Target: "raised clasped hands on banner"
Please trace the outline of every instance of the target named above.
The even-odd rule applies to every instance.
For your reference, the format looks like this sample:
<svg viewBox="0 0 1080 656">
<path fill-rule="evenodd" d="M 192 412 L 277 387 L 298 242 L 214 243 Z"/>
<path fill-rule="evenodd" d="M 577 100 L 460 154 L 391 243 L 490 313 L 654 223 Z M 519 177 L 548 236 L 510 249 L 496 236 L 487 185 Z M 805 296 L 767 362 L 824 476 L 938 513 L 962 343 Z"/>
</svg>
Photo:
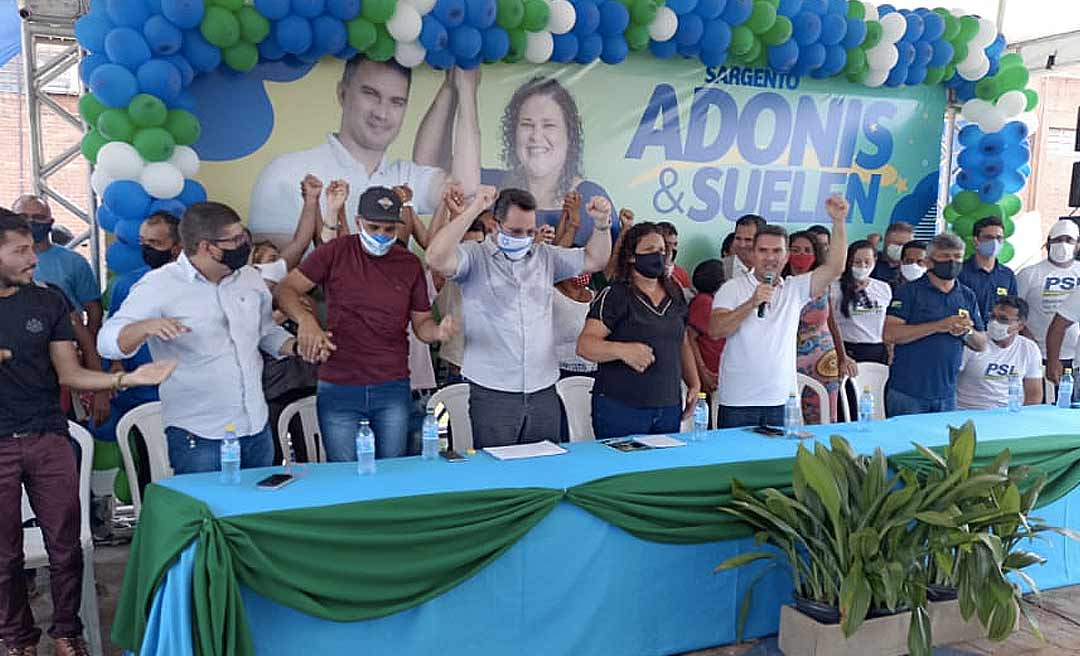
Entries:
<svg viewBox="0 0 1080 656">
<path fill-rule="evenodd" d="M 577 228 L 580 224 L 580 210 L 582 199 L 581 194 L 575 191 L 571 191 L 564 196 L 562 211 L 564 215 L 571 226 Z"/>
<path fill-rule="evenodd" d="M 347 182 L 343 180 L 333 180 L 326 189 L 325 194 L 326 199 L 327 215 L 323 222 L 324 232 L 330 231 L 336 234 L 347 234 L 348 230 L 344 207 L 350 192 L 350 188 Z"/>
<path fill-rule="evenodd" d="M 471 70 L 465 70 L 457 66 L 450 68 L 447 72 L 447 76 L 458 95 L 475 94 L 479 86 L 481 73 L 479 65 Z"/>
<path fill-rule="evenodd" d="M 318 203 L 320 195 L 323 189 L 323 182 L 317 177 L 309 173 L 305 175 L 300 184 L 301 195 L 305 204 Z"/>
<path fill-rule="evenodd" d="M 462 213 L 453 216 L 455 220 L 464 217 L 470 222 L 476 218 L 483 211 L 491 207 L 497 196 L 497 191 L 495 187 L 490 185 L 479 185 L 477 192 Z"/>
<path fill-rule="evenodd" d="M 825 202 L 825 207 L 834 224 L 842 223 L 846 220 L 849 210 L 849 202 L 841 195 L 835 194 L 828 197 Z"/>
</svg>

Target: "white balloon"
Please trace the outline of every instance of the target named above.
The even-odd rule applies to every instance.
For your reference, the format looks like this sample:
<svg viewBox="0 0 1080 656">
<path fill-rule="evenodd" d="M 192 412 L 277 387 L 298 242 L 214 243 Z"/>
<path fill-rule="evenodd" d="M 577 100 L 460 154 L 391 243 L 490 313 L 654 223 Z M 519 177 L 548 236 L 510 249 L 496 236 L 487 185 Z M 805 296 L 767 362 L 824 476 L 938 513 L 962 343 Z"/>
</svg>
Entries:
<svg viewBox="0 0 1080 656">
<path fill-rule="evenodd" d="M 185 178 L 192 178 L 197 174 L 200 164 L 200 160 L 198 154 L 190 147 L 177 144 L 172 155 L 167 162 L 177 168 Z"/>
<path fill-rule="evenodd" d="M 130 144 L 120 141 L 114 141 L 106 144 L 100 148 L 97 158 L 97 168 L 114 180 L 137 180 L 146 163 L 136 149 Z"/>
<path fill-rule="evenodd" d="M 398 63 L 407 68 L 412 68 L 417 66 L 425 60 L 426 50 L 419 42 L 414 41 L 412 42 L 398 42 L 395 47 L 395 59 Z"/>
<path fill-rule="evenodd" d="M 413 6 L 421 16 L 425 15 L 431 12 L 437 0 L 400 0 Z"/>
<path fill-rule="evenodd" d="M 882 86 L 888 77 L 889 73 L 889 70 L 873 69 L 869 69 L 864 79 L 863 84 L 868 87 L 874 88 Z"/>
<path fill-rule="evenodd" d="M 975 49 L 970 52 L 968 56 L 961 64 L 957 66 L 957 73 L 966 80 L 971 81 L 976 81 L 985 77 L 989 71 L 990 63 L 988 58 L 983 50 L 979 49 Z"/>
<path fill-rule="evenodd" d="M 422 27 L 422 17 L 415 7 L 403 2 L 398 2 L 394 15 L 387 21 L 386 26 L 388 32 L 397 41 L 414 41 L 419 37 Z"/>
<path fill-rule="evenodd" d="M 553 39 L 551 33 L 546 31 L 526 33 L 526 39 L 525 59 L 532 63 L 544 63 L 550 60 L 553 50 Z"/>
<path fill-rule="evenodd" d="M 93 190 L 99 197 L 103 195 L 105 190 L 114 180 L 114 179 L 107 174 L 104 169 L 100 167 L 95 167 L 90 179 L 90 183 Z"/>
<path fill-rule="evenodd" d="M 893 44 L 900 40 L 907 28 L 907 22 L 903 15 L 894 12 L 880 18 L 880 22 L 882 27 L 882 42 Z"/>
<path fill-rule="evenodd" d="M 655 41 L 660 42 L 668 41 L 675 35 L 678 25 L 678 18 L 674 11 L 665 6 L 661 6 L 657 10 L 655 18 L 648 27 L 650 38 Z"/>
<path fill-rule="evenodd" d="M 1007 118 L 1012 119 L 1023 113 L 1026 107 L 1027 101 L 1026 96 L 1020 90 L 1012 90 L 1001 95 L 996 102 L 996 106 Z"/>
<path fill-rule="evenodd" d="M 898 63 L 899 55 L 897 48 L 890 43 L 880 43 L 866 52 L 867 64 L 871 70 L 883 70 L 887 73 L 891 69 Z"/>
<path fill-rule="evenodd" d="M 961 115 L 965 120 L 978 123 L 981 119 L 984 116 L 994 108 L 988 101 L 976 97 L 965 102 L 961 108 Z"/>
<path fill-rule="evenodd" d="M 873 2 L 863 2 L 865 14 L 864 19 L 866 21 L 878 21 L 880 18 L 877 7 Z"/>
<path fill-rule="evenodd" d="M 1039 124 L 1037 113 L 1032 111 L 1033 112 L 1025 112 L 1018 117 L 1018 120 L 1022 121 L 1028 128 L 1029 134 L 1034 134 L 1037 132 Z"/>
<path fill-rule="evenodd" d="M 547 26 L 547 30 L 554 34 L 564 34 L 570 31 L 573 27 L 576 21 L 576 11 L 571 3 L 564 0 L 552 0 L 549 4 L 549 18 Z"/>
<path fill-rule="evenodd" d="M 995 107 L 993 107 L 981 116 L 979 123 L 980 128 L 984 133 L 988 134 L 997 132 L 1003 128 L 1006 122 L 1005 116 Z"/>
<path fill-rule="evenodd" d="M 969 48 L 975 47 L 982 49 L 990 45 L 995 39 L 997 35 L 996 24 L 991 20 L 984 18 L 979 18 L 979 29 L 969 42 Z"/>
<path fill-rule="evenodd" d="M 154 198 L 163 199 L 173 198 L 180 194 L 184 186 L 184 177 L 178 168 L 167 162 L 156 162 L 148 164 L 143 170 L 139 182 L 147 193 Z"/>
</svg>

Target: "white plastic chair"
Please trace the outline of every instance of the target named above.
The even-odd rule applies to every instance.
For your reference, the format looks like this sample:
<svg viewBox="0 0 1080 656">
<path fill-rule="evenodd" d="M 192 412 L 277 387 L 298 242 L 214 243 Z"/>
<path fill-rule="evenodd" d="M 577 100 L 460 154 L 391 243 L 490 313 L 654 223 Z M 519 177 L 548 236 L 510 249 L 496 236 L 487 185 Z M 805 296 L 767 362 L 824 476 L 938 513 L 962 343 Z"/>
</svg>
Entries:
<svg viewBox="0 0 1080 656">
<path fill-rule="evenodd" d="M 556 391 L 564 407 L 571 442 L 595 441 L 595 435 L 592 424 L 591 409 L 591 392 L 595 379 L 584 376 L 574 376 L 559 380 L 556 384 Z"/>
<path fill-rule="evenodd" d="M 84 625 L 84 637 L 93 656 L 102 656 L 103 652 L 94 567 L 94 547 L 90 524 L 90 483 L 94 446 L 92 436 L 82 427 L 69 421 L 69 431 L 72 437 L 79 445 L 81 451 L 78 484 L 80 507 L 80 543 L 83 554 L 82 600 L 79 613 Z M 37 527 L 24 528 L 23 543 L 25 567 L 31 569 L 48 567 L 49 561 L 41 529 Z M 34 514 L 28 503 L 27 493 L 23 490 L 23 520 L 33 518 Z"/>
<path fill-rule="evenodd" d="M 318 421 L 316 396 L 312 395 L 298 400 L 291 403 L 284 408 L 279 418 L 277 428 L 278 440 L 284 457 L 291 462 L 289 447 L 289 427 L 294 417 L 299 414 L 307 457 L 309 462 L 326 462 L 326 456 Z"/>
<path fill-rule="evenodd" d="M 134 427 L 141 435 L 147 452 L 150 477 L 151 483 L 175 475 L 169 463 L 167 444 L 161 413 L 162 406 L 161 402 L 151 402 L 136 407 L 124 414 L 117 423 L 116 436 L 128 482 L 136 519 L 141 511 L 141 496 L 135 462 L 129 443 L 129 434 Z"/>
<path fill-rule="evenodd" d="M 796 395 L 801 400 L 804 389 L 808 388 L 819 398 L 820 414 L 820 420 L 822 425 L 831 423 L 831 414 L 829 393 L 821 383 L 809 376 L 797 372 L 797 386 Z"/>
<path fill-rule="evenodd" d="M 469 385 L 465 383 L 459 383 L 442 388 L 432 395 L 427 404 L 428 412 L 434 412 L 439 404 L 444 405 L 449 413 L 453 444 L 453 449 L 459 453 L 473 449 L 473 440 L 469 410 Z"/>
<path fill-rule="evenodd" d="M 889 367 L 879 363 L 869 362 L 859 362 L 858 367 L 858 375 L 844 379 L 839 397 L 841 412 L 846 416 L 848 421 L 857 421 L 857 411 L 853 412 L 848 403 L 847 395 L 843 393 L 849 382 L 853 386 L 856 400 L 860 397 L 865 387 L 869 387 L 874 401 L 874 410 L 873 419 L 878 420 L 885 418 L 885 387 L 889 377 Z"/>
</svg>

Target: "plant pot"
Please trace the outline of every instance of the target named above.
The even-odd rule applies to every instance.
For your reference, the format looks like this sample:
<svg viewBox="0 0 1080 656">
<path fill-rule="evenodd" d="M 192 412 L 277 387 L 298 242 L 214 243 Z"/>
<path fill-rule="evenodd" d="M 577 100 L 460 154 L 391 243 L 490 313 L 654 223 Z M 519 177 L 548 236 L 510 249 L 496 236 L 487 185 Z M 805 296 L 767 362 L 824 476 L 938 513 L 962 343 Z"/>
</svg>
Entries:
<svg viewBox="0 0 1080 656">
<path fill-rule="evenodd" d="M 873 619 L 883 617 L 888 617 L 903 613 L 907 613 L 909 610 L 906 606 L 898 608 L 895 610 L 890 610 L 887 608 L 869 608 L 867 615 L 867 619 Z"/>
<path fill-rule="evenodd" d="M 795 598 L 795 608 L 800 612 L 812 618 L 821 624 L 830 625 L 835 625 L 840 623 L 840 612 L 838 608 L 822 602 L 815 601 L 796 595 Z"/>
<path fill-rule="evenodd" d="M 783 606 L 781 612 L 778 647 L 787 656 L 901 656 L 908 653 L 907 644 L 907 635 L 910 622 L 910 611 L 873 619 L 867 619 L 849 639 L 844 637 L 840 624 L 824 624 L 790 606 Z"/>
<path fill-rule="evenodd" d="M 987 632 L 974 613 L 969 620 L 965 621 L 961 614 L 958 599 L 943 601 L 935 601 L 928 604 L 928 614 L 930 615 L 934 644 L 943 644 L 963 642 L 985 639 Z M 1015 629 L 1019 627 L 1019 614 Z"/>
<path fill-rule="evenodd" d="M 927 597 L 932 602 L 940 602 L 957 600 L 957 592 L 956 588 L 952 586 L 933 584 L 927 585 Z"/>
</svg>

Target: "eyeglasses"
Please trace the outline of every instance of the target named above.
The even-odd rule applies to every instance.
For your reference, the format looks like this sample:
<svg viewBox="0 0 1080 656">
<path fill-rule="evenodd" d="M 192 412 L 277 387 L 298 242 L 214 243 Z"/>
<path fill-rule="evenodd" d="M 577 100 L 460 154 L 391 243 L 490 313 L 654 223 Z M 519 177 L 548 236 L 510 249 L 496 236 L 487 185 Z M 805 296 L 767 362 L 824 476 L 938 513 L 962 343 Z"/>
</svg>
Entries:
<svg viewBox="0 0 1080 656">
<path fill-rule="evenodd" d="M 1001 323 L 1010 324 L 1014 324 L 1020 322 L 1019 318 L 1012 318 L 999 314 L 995 314 L 990 315 L 992 319 Z"/>
<path fill-rule="evenodd" d="M 995 241 L 999 243 L 1003 243 L 1005 238 L 1002 236 L 982 236 L 977 239 L 981 242 L 986 242 Z"/>
<path fill-rule="evenodd" d="M 222 238 L 209 240 L 216 245 L 229 244 L 236 248 L 251 243 L 250 237 L 244 232 L 233 237 L 227 238 Z"/>
</svg>

